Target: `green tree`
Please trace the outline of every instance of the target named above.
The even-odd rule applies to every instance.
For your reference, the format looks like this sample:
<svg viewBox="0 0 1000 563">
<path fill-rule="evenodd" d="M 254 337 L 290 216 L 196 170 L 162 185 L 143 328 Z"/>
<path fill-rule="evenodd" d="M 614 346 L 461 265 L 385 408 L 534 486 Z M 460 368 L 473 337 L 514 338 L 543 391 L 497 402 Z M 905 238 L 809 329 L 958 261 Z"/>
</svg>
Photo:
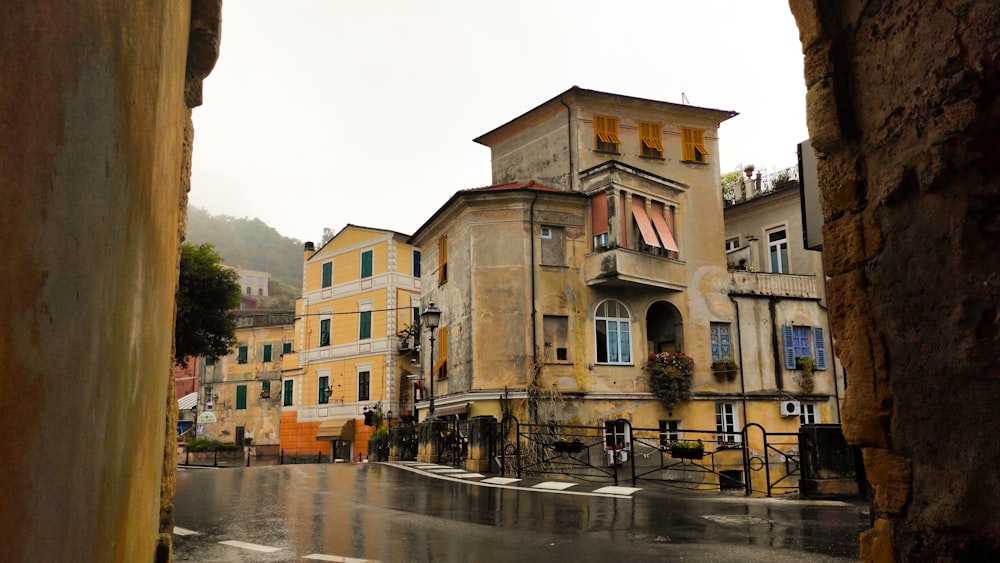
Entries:
<svg viewBox="0 0 1000 563">
<path fill-rule="evenodd" d="M 239 307 L 241 291 L 237 272 L 220 266 L 221 257 L 210 244 L 195 245 L 183 243 L 178 284 L 176 295 L 175 348 L 174 360 L 177 365 L 186 366 L 187 358 L 191 356 L 218 357 L 227 355 L 236 344 L 235 332 L 236 328 L 235 310 Z"/>
</svg>

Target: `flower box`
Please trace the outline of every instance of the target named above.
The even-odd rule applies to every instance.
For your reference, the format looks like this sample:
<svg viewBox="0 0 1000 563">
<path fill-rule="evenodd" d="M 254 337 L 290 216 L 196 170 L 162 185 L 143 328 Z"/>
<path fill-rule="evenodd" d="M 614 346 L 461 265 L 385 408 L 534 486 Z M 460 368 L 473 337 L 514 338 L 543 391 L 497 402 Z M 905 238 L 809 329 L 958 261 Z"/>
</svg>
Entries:
<svg viewBox="0 0 1000 563">
<path fill-rule="evenodd" d="M 670 444 L 670 454 L 673 458 L 680 459 L 702 459 L 704 455 L 704 446 L 699 443 L 690 443 L 678 442 Z"/>
</svg>

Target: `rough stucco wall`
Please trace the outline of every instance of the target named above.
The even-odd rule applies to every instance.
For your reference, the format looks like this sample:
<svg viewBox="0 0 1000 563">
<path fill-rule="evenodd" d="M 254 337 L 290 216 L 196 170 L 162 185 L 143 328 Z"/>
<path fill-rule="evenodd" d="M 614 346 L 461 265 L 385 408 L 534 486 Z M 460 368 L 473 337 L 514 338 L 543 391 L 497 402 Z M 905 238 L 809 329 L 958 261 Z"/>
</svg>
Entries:
<svg viewBox="0 0 1000 563">
<path fill-rule="evenodd" d="M 1000 98 L 1000 5 L 987 1 L 869 2 L 829 5 L 818 0 L 794 0 L 789 3 L 798 22 L 804 53 L 810 139 L 820 158 L 819 173 L 825 219 L 824 246 L 832 326 L 849 380 L 843 413 L 848 441 L 863 447 L 867 475 L 874 488 L 874 527 L 862 537 L 862 558 L 871 561 L 983 561 L 1000 559 L 1000 532 L 995 514 L 1000 513 L 1000 452 L 989 430 L 995 426 L 1000 395 L 998 236 L 1000 229 Z"/>
</svg>

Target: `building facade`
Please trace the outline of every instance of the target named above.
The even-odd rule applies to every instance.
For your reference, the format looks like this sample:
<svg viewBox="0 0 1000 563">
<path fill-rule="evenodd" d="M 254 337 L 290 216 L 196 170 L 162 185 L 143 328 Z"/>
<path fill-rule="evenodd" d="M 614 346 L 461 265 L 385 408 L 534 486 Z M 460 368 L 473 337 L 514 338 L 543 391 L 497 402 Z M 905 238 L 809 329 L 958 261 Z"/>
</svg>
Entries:
<svg viewBox="0 0 1000 563">
<path fill-rule="evenodd" d="M 398 416 L 413 408 L 408 372 L 417 370 L 410 364 L 416 353 L 399 334 L 409 334 L 419 315 L 420 271 L 420 252 L 407 242 L 408 236 L 387 230 L 348 225 L 317 251 L 311 243 L 306 243 L 304 260 L 303 293 L 298 308 L 300 320 L 296 333 L 298 366 L 294 372 L 287 372 L 283 379 L 282 448 L 288 452 L 317 453 L 345 460 L 364 458 L 367 454 L 367 442 L 372 429 L 363 423 L 365 412 L 377 409 Z"/>
<path fill-rule="evenodd" d="M 231 354 L 221 358 L 199 358 L 195 368 L 198 373 L 200 399 L 197 406 L 198 410 L 196 433 L 197 437 L 244 445 L 249 440 L 253 445 L 274 446 L 280 443 L 282 361 L 284 353 L 292 350 L 294 334 L 294 313 L 290 311 L 259 311 L 237 311 L 237 346 Z"/>
</svg>

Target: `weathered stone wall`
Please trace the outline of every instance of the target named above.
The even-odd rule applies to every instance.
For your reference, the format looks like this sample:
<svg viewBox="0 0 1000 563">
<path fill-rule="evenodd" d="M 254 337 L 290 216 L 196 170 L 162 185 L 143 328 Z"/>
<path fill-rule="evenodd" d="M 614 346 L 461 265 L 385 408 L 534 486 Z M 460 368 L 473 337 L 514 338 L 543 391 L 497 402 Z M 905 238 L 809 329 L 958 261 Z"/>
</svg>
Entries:
<svg viewBox="0 0 1000 563">
<path fill-rule="evenodd" d="M 798 23 L 804 51 L 809 133 L 816 152 L 825 220 L 824 249 L 832 325 L 848 379 L 844 415 L 847 440 L 863 447 L 866 471 L 874 491 L 874 528 L 863 536 L 862 558 L 869 561 L 983 561 L 1000 559 L 1000 449 L 994 436 L 1000 398 L 1000 358 L 998 340 L 1000 239 L 1000 3 L 974 0 L 823 2 L 819 0 L 791 0 L 790 5 Z"/>
<path fill-rule="evenodd" d="M 0 244 L 4 249 L 0 329 L 10 339 L 5 376 L 0 379 L 0 421 L 11 441 L 1 465 L 5 492 L 0 518 L 6 537 L 0 544 L 0 561 L 147 561 L 155 558 L 162 504 L 172 490 L 172 479 L 160 482 L 167 473 L 165 435 L 171 435 L 177 406 L 171 390 L 171 348 L 178 251 L 190 159 L 190 112 L 185 93 L 211 69 L 218 46 L 218 16 L 214 20 L 216 42 L 201 46 L 192 66 L 188 39 L 197 42 L 214 33 L 189 33 L 205 7 L 218 13 L 219 1 L 161 2 L 146 0 L 107 0 L 98 3 L 77 1 L 19 2 L 6 7 L 0 30 L 0 136 L 0 163 L 5 201 L 0 211 Z"/>
</svg>

